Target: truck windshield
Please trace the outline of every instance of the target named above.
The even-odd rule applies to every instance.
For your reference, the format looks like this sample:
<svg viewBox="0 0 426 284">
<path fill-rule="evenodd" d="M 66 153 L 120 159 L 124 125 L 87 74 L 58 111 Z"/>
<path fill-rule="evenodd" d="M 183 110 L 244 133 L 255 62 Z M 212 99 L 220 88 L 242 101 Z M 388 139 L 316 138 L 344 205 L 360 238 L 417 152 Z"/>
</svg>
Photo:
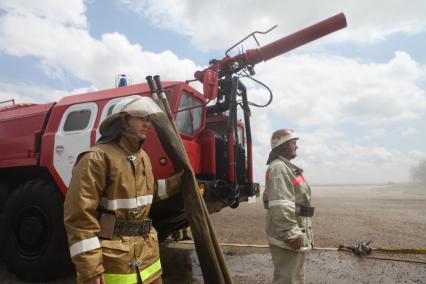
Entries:
<svg viewBox="0 0 426 284">
<path fill-rule="evenodd" d="M 203 112 L 202 102 L 189 94 L 183 91 L 180 99 L 178 113 L 177 111 L 176 118 L 176 124 L 178 129 L 181 133 L 189 136 L 193 136 L 201 126 L 202 122 L 202 110 Z M 201 107 L 192 108 L 195 106 L 199 106 Z M 192 109 L 185 110 L 186 108 L 191 108 Z M 179 110 L 183 110 L 183 111 L 179 111 Z"/>
</svg>

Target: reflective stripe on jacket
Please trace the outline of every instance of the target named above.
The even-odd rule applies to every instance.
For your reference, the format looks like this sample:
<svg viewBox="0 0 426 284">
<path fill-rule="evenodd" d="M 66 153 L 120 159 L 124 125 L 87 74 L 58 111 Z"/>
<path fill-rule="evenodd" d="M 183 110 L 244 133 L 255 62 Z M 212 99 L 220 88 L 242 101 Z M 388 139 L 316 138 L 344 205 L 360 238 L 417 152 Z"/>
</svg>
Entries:
<svg viewBox="0 0 426 284">
<path fill-rule="evenodd" d="M 280 157 L 271 162 L 266 173 L 265 190 L 263 194 L 264 205 L 267 210 L 266 217 L 266 232 L 269 244 L 287 249 L 291 249 L 287 242 L 303 236 L 303 244 L 299 251 L 306 251 L 311 249 L 313 239 L 311 226 L 311 218 L 298 215 L 300 205 L 310 207 L 311 191 L 299 168 L 292 164 L 286 158 Z"/>
<path fill-rule="evenodd" d="M 88 280 L 97 275 L 103 273 L 107 283 L 137 283 L 136 269 L 128 264 L 136 261 L 140 262 L 139 270 L 144 283 L 149 283 L 159 277 L 161 273 L 157 233 L 152 227 L 148 237 L 138 236 L 113 236 L 113 240 L 99 239 L 97 236 L 100 230 L 99 219 L 99 209 L 110 211 L 116 215 L 117 220 L 140 221 L 147 219 L 152 202 L 158 199 L 163 199 L 173 195 L 180 189 L 180 176 L 176 175 L 157 183 L 153 176 L 151 163 L 147 154 L 140 149 L 137 137 L 132 135 L 123 134 L 119 141 L 95 145 L 88 152 L 81 154 L 73 170 L 73 176 L 65 199 L 64 210 L 64 221 L 67 232 L 71 255 L 76 268 L 79 282 Z"/>
</svg>

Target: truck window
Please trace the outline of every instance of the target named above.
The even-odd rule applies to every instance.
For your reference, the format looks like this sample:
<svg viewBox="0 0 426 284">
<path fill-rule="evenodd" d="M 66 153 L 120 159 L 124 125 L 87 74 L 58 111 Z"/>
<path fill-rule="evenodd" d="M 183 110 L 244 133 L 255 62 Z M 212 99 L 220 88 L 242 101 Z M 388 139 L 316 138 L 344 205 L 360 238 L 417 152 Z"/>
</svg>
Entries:
<svg viewBox="0 0 426 284">
<path fill-rule="evenodd" d="M 112 114 L 112 111 L 114 107 L 116 104 L 115 103 L 113 104 L 108 108 L 107 115 L 108 116 Z"/>
<path fill-rule="evenodd" d="M 84 110 L 80 110 L 74 111 L 69 113 L 64 124 L 64 128 L 63 129 L 65 132 L 82 130 L 86 128 L 88 125 L 90 120 L 91 114 L 91 110 L 86 109 Z"/>
<path fill-rule="evenodd" d="M 178 111 L 176 117 L 176 123 L 177 127 L 180 132 L 189 136 L 193 136 L 201 126 L 202 122 L 202 112 L 203 108 L 201 106 L 202 102 L 199 100 L 193 97 L 189 94 L 183 91 L 179 104 L 179 110 L 181 110 L 196 106 L 200 106 L 201 107 L 194 108 L 187 110 L 182 111 Z"/>
</svg>

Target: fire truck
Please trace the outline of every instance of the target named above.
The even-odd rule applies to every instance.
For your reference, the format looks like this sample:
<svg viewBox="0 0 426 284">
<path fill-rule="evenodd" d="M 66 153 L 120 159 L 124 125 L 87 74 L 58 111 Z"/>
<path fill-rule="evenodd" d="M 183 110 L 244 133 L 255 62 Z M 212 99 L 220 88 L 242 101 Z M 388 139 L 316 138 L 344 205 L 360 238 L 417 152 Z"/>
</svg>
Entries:
<svg viewBox="0 0 426 284">
<path fill-rule="evenodd" d="M 0 108 L 0 231 L 1 253 L 9 270 L 25 280 L 42 281 L 62 276 L 71 268 L 66 236 L 63 224 L 63 203 L 71 177 L 73 166 L 79 154 L 95 144 L 100 135 L 98 129 L 100 122 L 110 114 L 115 104 L 123 98 L 138 96 L 152 96 L 148 83 L 126 84 L 125 77 L 121 77 L 116 88 L 63 97 L 58 102 L 42 103 L 16 103 L 12 100 Z M 178 129 L 209 212 L 216 212 L 225 207 L 238 207 L 239 203 L 259 196 L 259 184 L 253 181 L 252 146 L 250 123 L 250 105 L 246 88 L 241 80 L 241 76 L 250 77 L 254 74 L 253 65 L 265 61 L 346 26 L 346 21 L 343 13 L 330 18 L 262 47 L 242 52 L 235 56 L 226 55 L 223 59 L 210 61 L 209 67 L 194 74 L 195 79 L 203 84 L 202 93 L 185 82 L 163 82 L 163 86 Z M 186 226 L 182 197 L 178 195 L 155 204 L 152 208 L 151 216 L 161 241 L 172 232 Z M 155 177 L 161 179 L 168 177 L 174 173 L 173 164 L 162 147 L 154 128 L 148 131 L 147 139 L 143 147 L 150 157 Z M 243 119 L 238 118 L 238 108 L 242 109 Z M 256 39 L 256 32 L 249 35 Z"/>
</svg>

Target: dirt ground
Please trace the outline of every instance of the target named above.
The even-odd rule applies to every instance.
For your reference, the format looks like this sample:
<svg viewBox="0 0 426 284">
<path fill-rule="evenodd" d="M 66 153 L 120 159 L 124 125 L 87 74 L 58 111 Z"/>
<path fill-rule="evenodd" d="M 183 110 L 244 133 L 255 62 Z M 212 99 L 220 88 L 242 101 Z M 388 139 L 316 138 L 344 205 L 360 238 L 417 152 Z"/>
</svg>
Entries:
<svg viewBox="0 0 426 284">
<path fill-rule="evenodd" d="M 361 241 L 372 241 L 370 246 L 374 248 L 426 248 L 426 187 L 408 185 L 354 186 L 313 186 L 312 199 L 316 209 L 313 223 L 315 248 L 336 248 L 340 245 L 353 245 Z M 372 259 L 361 259 L 351 254 L 333 251 L 314 250 L 308 256 L 306 268 L 306 283 L 426 283 L 426 264 Z M 262 200 L 260 199 L 254 204 L 242 203 L 238 209 L 225 209 L 211 216 L 220 243 L 250 244 L 267 245 L 264 230 L 264 212 Z M 224 245 L 223 249 L 227 263 L 235 283 L 272 283 L 273 266 L 268 249 L 256 248 L 235 248 Z M 188 264 L 184 267 L 192 267 L 192 273 L 187 268 L 186 280 L 176 277 L 175 269 L 165 271 L 167 276 L 174 277 L 170 283 L 202 283 L 202 276 L 193 246 L 178 244 L 169 244 L 173 249 L 163 252 L 174 256 L 185 251 L 188 255 Z M 426 255 L 379 254 L 375 253 L 371 256 L 426 262 Z M 183 270 L 183 266 L 176 270 Z"/>
<path fill-rule="evenodd" d="M 315 246 L 321 248 L 335 248 L 341 244 L 352 245 L 360 241 L 372 240 L 371 247 L 413 248 L 426 247 L 426 188 L 403 185 L 385 185 L 383 186 L 312 186 L 312 197 L 316 208 L 313 223 Z M 315 250 L 308 254 L 306 269 L 306 283 L 426 283 L 426 264 L 361 258 L 342 252 Z M 227 208 L 218 213 L 211 215 L 218 239 L 222 243 L 252 244 L 267 245 L 264 230 L 264 213 L 262 199 L 253 204 L 242 203 L 238 209 Z M 252 248 L 223 246 L 226 261 L 235 283 L 271 283 L 273 268 L 268 248 Z M 161 249 L 165 283 L 203 283 L 201 271 L 193 245 L 180 242 L 163 244 Z M 426 255 L 374 254 L 374 256 L 426 262 Z M 0 263 L 0 283 L 23 283 L 5 271 L 4 264 Z M 75 279 L 70 277 L 50 283 L 74 283 Z"/>
</svg>

